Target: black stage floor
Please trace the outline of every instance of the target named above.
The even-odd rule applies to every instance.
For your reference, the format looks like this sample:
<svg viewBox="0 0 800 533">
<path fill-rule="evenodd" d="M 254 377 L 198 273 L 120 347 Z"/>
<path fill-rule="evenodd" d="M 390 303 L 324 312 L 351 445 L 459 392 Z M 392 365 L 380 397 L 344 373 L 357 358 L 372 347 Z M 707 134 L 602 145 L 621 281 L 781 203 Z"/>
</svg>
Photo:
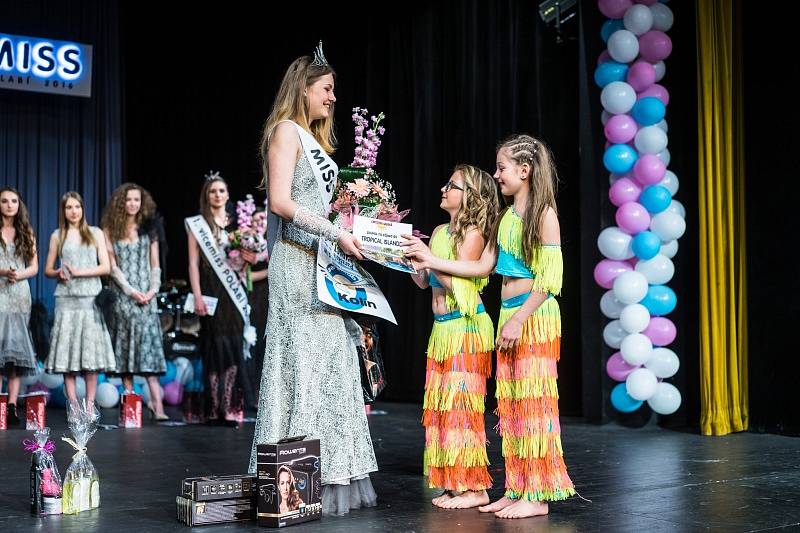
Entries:
<svg viewBox="0 0 800 533">
<path fill-rule="evenodd" d="M 381 403 L 374 408 L 388 413 L 369 417 L 380 470 L 371 477 L 379 497 L 379 507 L 353 511 L 348 515 L 290 527 L 292 532 L 344 532 L 361 531 L 402 532 L 451 531 L 476 532 L 530 531 L 575 532 L 606 531 L 612 532 L 741 531 L 800 530 L 800 438 L 747 433 L 715 438 L 661 429 L 653 425 L 633 430 L 613 425 L 597 426 L 564 419 L 562 426 L 566 463 L 579 492 L 592 503 L 576 498 L 551 504 L 550 516 L 521 520 L 503 520 L 471 510 L 439 510 L 429 504 L 436 491 L 427 488 L 420 473 L 423 444 L 419 405 Z M 89 454 L 101 478 L 101 508 L 77 515 L 36 518 L 29 516 L 29 455 L 22 449 L 21 440 L 30 434 L 20 429 L 0 432 L 0 531 L 115 532 L 188 531 L 175 520 L 175 497 L 179 480 L 190 475 L 229 473 L 245 470 L 254 424 L 245 424 L 241 430 L 200 426 L 162 427 L 149 423 L 142 430 L 99 430 L 89 445 Z M 491 434 L 491 472 L 497 488 L 489 492 L 493 499 L 502 493 L 503 472 L 498 437 Z M 60 437 L 66 429 L 64 409 L 47 410 L 53 436 Z M 201 532 L 259 530 L 253 522 L 217 526 L 201 526 Z M 59 437 L 56 458 L 62 476 L 72 456 Z M 104 422 L 114 423 L 115 410 L 104 412 Z M 487 429 L 495 425 L 496 417 L 488 415 Z"/>
</svg>

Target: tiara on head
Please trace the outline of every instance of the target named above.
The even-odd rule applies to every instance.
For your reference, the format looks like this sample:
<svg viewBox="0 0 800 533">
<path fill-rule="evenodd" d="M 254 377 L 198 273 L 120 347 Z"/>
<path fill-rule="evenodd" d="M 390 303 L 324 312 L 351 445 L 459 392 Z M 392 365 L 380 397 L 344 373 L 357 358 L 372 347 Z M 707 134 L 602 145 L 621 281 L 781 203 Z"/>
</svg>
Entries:
<svg viewBox="0 0 800 533">
<path fill-rule="evenodd" d="M 208 181 L 221 180 L 223 179 L 220 175 L 219 171 L 209 171 L 208 173 L 204 175 L 205 181 L 208 182 Z"/>
<path fill-rule="evenodd" d="M 313 66 L 328 66 L 328 63 L 324 55 L 322 47 L 322 41 L 320 40 L 318 45 L 315 49 L 313 55 L 313 60 L 311 64 Z"/>
</svg>

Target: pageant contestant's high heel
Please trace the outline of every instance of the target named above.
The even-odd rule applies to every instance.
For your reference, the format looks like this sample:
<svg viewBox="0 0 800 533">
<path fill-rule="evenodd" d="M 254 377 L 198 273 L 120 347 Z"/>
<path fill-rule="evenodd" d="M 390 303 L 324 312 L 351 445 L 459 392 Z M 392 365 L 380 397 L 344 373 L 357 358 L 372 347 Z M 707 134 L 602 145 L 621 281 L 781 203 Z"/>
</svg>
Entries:
<svg viewBox="0 0 800 533">
<path fill-rule="evenodd" d="M 163 421 L 170 420 L 169 416 L 164 413 L 160 414 L 157 414 L 152 403 L 153 402 L 148 402 L 146 406 L 150 414 L 150 418 L 157 421 Z"/>
</svg>

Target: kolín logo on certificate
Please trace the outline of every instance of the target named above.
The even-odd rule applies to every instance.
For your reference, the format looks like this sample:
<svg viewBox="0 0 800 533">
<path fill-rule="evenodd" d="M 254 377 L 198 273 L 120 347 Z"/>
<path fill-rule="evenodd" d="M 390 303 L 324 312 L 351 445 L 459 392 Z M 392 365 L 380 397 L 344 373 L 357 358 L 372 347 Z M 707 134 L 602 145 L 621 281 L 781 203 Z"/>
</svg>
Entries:
<svg viewBox="0 0 800 533">
<path fill-rule="evenodd" d="M 344 292 L 340 292 L 331 280 L 327 276 L 325 280 L 328 292 L 343 308 L 354 311 L 365 307 L 377 308 L 376 304 L 368 300 L 365 288 L 357 288 L 353 297 Z M 329 265 L 328 270 L 331 277 L 337 276 L 342 276 L 351 283 L 357 283 L 359 278 L 337 268 L 333 265 Z M 348 291 L 342 287 L 346 291 Z"/>
</svg>

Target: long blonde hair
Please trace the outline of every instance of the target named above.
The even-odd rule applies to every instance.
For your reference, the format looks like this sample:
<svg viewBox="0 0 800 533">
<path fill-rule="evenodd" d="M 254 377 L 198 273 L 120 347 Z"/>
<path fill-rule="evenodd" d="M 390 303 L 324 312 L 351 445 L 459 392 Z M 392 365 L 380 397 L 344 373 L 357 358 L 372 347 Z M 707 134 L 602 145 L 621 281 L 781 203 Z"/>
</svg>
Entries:
<svg viewBox="0 0 800 533">
<path fill-rule="evenodd" d="M 69 226 L 65 216 L 65 210 L 66 204 L 69 199 L 74 199 L 78 201 L 82 210 L 81 218 L 78 224 L 78 228 L 82 244 L 94 246 L 96 248 L 97 244 L 86 221 L 85 205 L 80 193 L 73 191 L 69 191 L 63 195 L 60 201 L 59 220 L 59 255 L 63 251 L 63 247 L 66 239 Z"/>
<path fill-rule="evenodd" d="M 327 118 L 309 123 L 308 108 L 304 95 L 304 91 L 321 77 L 329 74 L 336 78 L 336 73 L 330 65 L 313 65 L 311 56 L 301 56 L 292 62 L 285 73 L 270 113 L 264 125 L 260 149 L 263 174 L 261 186 L 265 188 L 268 174 L 268 151 L 271 134 L 278 123 L 284 120 L 292 120 L 311 133 L 321 146 L 328 154 L 332 154 L 335 150 L 336 141 L 333 118 L 335 105 L 331 103 L 330 112 Z"/>
<path fill-rule="evenodd" d="M 519 165 L 526 165 L 530 168 L 528 178 L 529 196 L 524 212 L 519 214 L 523 221 L 523 235 L 522 250 L 527 261 L 532 261 L 534 248 L 542 243 L 541 232 L 544 215 L 549 207 L 557 213 L 557 209 L 555 200 L 558 178 L 553 156 L 549 148 L 544 142 L 526 134 L 517 134 L 510 137 L 497 146 L 497 152 L 506 148 L 509 158 Z"/>
<path fill-rule="evenodd" d="M 490 242 L 493 236 L 492 232 L 498 215 L 499 205 L 496 183 L 488 173 L 476 167 L 465 164 L 458 164 L 452 172 L 459 172 L 464 179 L 464 189 L 460 208 L 449 231 L 453 238 L 453 251 L 456 255 L 458 247 L 463 243 L 467 230 L 471 227 L 478 228 L 485 242 Z"/>
</svg>

